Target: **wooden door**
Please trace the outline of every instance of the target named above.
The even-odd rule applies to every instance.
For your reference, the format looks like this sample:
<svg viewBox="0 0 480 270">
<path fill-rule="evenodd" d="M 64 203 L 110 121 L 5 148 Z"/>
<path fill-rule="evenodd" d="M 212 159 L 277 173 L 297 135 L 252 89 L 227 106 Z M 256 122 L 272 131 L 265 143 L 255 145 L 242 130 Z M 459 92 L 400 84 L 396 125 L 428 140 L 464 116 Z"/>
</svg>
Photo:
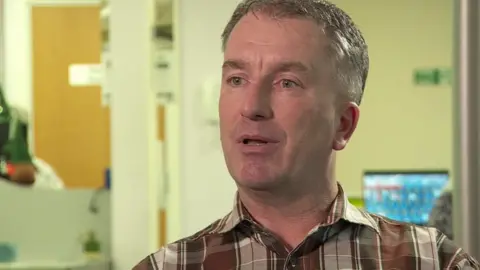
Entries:
<svg viewBox="0 0 480 270">
<path fill-rule="evenodd" d="M 157 122 L 157 140 L 163 144 L 163 149 L 165 149 L 166 145 L 165 118 L 166 120 L 166 109 L 163 105 L 159 105 L 156 110 L 157 114 L 156 116 Z M 161 247 L 165 246 L 167 243 L 167 214 L 165 206 L 161 206 L 163 207 L 159 209 L 158 216 L 158 224 L 159 228 L 158 239 L 158 246 Z M 164 196 L 164 194 L 159 194 L 159 196 Z M 165 179 L 162 180 L 165 181 Z M 168 168 L 163 168 L 166 169 Z"/>
<path fill-rule="evenodd" d="M 104 171 L 110 164 L 109 113 L 108 109 L 101 106 L 101 98 L 100 87 L 70 87 L 68 80 L 68 69 L 70 64 L 87 63 L 99 63 L 101 54 L 101 39 L 100 6 L 39 6 L 32 8 L 33 75 L 33 98 L 34 140 L 35 154 L 53 166 L 68 188 L 95 188 L 103 186 Z"/>
</svg>

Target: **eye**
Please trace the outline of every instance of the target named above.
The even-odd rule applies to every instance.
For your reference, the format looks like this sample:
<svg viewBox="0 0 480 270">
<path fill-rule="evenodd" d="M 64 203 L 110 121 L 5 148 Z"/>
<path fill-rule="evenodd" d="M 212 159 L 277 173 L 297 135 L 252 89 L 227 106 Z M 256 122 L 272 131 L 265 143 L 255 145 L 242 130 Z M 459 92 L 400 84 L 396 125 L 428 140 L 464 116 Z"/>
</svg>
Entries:
<svg viewBox="0 0 480 270">
<path fill-rule="evenodd" d="M 299 86 L 300 85 L 295 82 L 291 80 L 283 79 L 280 83 L 281 87 L 284 88 L 294 88 Z"/>
<path fill-rule="evenodd" d="M 227 83 L 232 86 L 240 86 L 244 84 L 244 79 L 240 77 L 234 76 L 232 77 L 231 77 L 227 79 Z"/>
</svg>

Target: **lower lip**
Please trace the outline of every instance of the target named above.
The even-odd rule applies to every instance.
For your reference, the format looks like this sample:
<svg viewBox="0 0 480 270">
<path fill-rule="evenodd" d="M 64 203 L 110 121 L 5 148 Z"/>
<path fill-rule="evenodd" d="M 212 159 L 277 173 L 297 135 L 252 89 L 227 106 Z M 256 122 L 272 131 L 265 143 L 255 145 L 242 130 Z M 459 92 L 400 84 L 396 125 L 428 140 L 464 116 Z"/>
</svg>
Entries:
<svg viewBox="0 0 480 270">
<path fill-rule="evenodd" d="M 278 145 L 278 143 L 274 143 L 256 144 L 246 144 L 240 143 L 239 145 L 242 153 L 245 154 L 268 154 L 272 153 L 277 149 Z"/>
</svg>

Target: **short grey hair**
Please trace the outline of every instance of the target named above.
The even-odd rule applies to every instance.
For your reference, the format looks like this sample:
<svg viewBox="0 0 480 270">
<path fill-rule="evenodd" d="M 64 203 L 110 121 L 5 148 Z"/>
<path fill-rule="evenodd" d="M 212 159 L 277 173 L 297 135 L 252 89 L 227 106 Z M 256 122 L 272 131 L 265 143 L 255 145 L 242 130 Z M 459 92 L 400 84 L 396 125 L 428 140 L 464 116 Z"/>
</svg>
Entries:
<svg viewBox="0 0 480 270">
<path fill-rule="evenodd" d="M 222 50 L 225 51 L 229 37 L 234 28 L 241 19 L 250 12 L 260 12 L 265 13 L 275 18 L 295 17 L 311 19 L 321 26 L 324 32 L 330 40 L 330 49 L 334 57 L 334 66 L 337 71 L 339 81 L 347 91 L 347 95 L 349 99 L 359 105 L 361 103 L 369 68 L 369 64 L 368 47 L 361 32 L 354 23 L 350 16 L 336 5 L 324 0 L 242 0 L 237 6 L 225 28 L 221 36 L 222 40 Z"/>
</svg>

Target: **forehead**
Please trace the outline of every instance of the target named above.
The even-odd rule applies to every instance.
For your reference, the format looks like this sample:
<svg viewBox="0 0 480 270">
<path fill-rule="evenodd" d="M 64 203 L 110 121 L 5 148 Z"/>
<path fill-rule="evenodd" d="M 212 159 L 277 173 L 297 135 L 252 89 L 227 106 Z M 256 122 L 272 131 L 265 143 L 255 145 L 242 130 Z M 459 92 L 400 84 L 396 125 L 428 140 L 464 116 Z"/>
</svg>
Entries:
<svg viewBox="0 0 480 270">
<path fill-rule="evenodd" d="M 328 41 L 320 26 L 312 20 L 299 18 L 273 18 L 267 14 L 257 13 L 249 13 L 239 21 L 232 31 L 226 45 L 224 56 L 226 60 L 231 58 L 240 59 L 250 62 L 260 61 L 270 63 L 289 61 L 301 62 L 310 67 L 327 60 L 326 56 Z"/>
</svg>

